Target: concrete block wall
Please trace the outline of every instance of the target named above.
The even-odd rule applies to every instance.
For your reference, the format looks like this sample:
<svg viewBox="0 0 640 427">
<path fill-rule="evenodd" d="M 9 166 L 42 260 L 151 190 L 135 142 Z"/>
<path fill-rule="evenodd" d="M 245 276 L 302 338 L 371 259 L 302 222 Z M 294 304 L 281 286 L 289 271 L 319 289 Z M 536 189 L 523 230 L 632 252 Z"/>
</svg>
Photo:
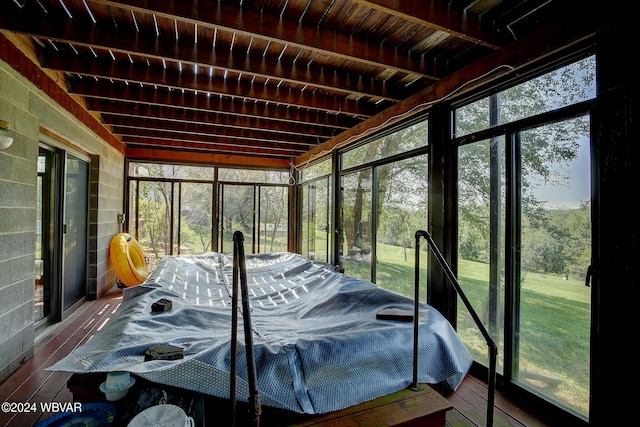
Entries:
<svg viewBox="0 0 640 427">
<path fill-rule="evenodd" d="M 0 119 L 9 123 L 9 130 L 2 133 L 13 137 L 14 141 L 10 147 L 0 151 L 0 380 L 5 378 L 18 367 L 22 361 L 32 357 L 34 344 L 33 303 L 34 299 L 35 259 L 36 189 L 39 126 L 38 119 L 29 112 L 29 91 L 24 84 L 17 84 L 13 71 L 1 67 L 0 72 Z"/>
<path fill-rule="evenodd" d="M 42 127 L 91 157 L 90 209 L 89 284 L 89 298 L 101 296 L 116 283 L 117 278 L 108 260 L 108 248 L 111 237 L 118 232 L 117 213 L 122 212 L 124 181 L 124 154 L 98 135 L 95 130 L 86 125 L 87 119 L 80 120 L 63 107 L 50 96 L 8 64 L 0 59 L 0 119 L 10 123 L 8 132 L 15 140 L 8 149 L 0 150 L 0 383 L 4 380 L 34 354 L 34 311 L 36 204 L 37 200 L 36 187 L 38 150 Z"/>
<path fill-rule="evenodd" d="M 117 220 L 118 213 L 123 213 L 124 166 L 122 156 L 112 150 L 101 156 L 92 156 L 90 189 L 91 193 L 90 208 L 90 229 L 89 263 L 90 289 L 95 289 L 97 298 L 110 289 L 119 280 L 108 259 L 110 240 L 120 230 Z"/>
</svg>

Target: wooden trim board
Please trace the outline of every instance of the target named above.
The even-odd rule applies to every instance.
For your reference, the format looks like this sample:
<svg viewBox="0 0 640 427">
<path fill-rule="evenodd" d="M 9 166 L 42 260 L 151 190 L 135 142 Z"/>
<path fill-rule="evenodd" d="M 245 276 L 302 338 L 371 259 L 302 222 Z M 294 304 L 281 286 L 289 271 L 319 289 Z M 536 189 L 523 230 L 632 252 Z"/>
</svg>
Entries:
<svg viewBox="0 0 640 427">
<path fill-rule="evenodd" d="M 343 410 L 317 416 L 287 425 L 288 427 L 401 427 L 421 426 L 426 427 L 444 427 L 446 420 L 446 412 L 454 408 L 449 402 L 432 388 L 425 384 L 421 384 L 421 390 L 417 391 L 406 389 Z"/>
</svg>

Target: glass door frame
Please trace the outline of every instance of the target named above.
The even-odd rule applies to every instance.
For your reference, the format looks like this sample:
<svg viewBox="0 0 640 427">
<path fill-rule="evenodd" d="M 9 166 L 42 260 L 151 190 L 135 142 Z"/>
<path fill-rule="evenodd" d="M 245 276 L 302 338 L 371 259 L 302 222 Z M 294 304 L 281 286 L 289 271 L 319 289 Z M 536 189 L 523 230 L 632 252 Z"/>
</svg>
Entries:
<svg viewBox="0 0 640 427">
<path fill-rule="evenodd" d="M 228 248 L 224 245 L 225 237 L 225 224 L 223 224 L 225 208 L 225 188 L 240 187 L 250 187 L 252 190 L 252 216 L 250 230 L 244 231 L 245 243 L 246 248 L 250 238 L 250 253 L 262 253 L 260 227 L 262 224 L 262 211 L 263 195 L 268 194 L 265 190 L 271 187 L 286 189 L 287 185 L 277 184 L 270 184 L 266 183 L 219 181 L 216 187 L 217 189 L 217 224 L 218 238 L 216 239 L 218 246 L 217 252 L 230 252 L 232 248 Z M 287 207 L 289 206 L 289 200 L 287 200 Z M 284 222 L 288 224 L 288 219 Z"/>
<path fill-rule="evenodd" d="M 219 235 L 217 240 L 218 244 L 218 251 L 223 253 L 226 249 L 229 254 L 233 247 L 226 248 L 224 244 L 225 236 L 225 226 L 222 222 L 224 218 L 225 206 L 225 187 L 229 187 L 229 188 L 237 186 L 248 187 L 252 187 L 252 213 L 251 236 L 245 236 L 245 245 L 248 237 L 251 239 L 251 253 L 256 253 L 256 236 L 257 224 L 259 224 L 259 185 L 255 184 L 238 182 L 224 182 L 218 182 L 217 189 L 218 200 L 217 204 L 218 228 Z"/>
<path fill-rule="evenodd" d="M 60 150 L 40 143 L 39 150 L 39 157 L 45 156 L 45 170 L 38 173 L 38 178 L 41 178 L 40 211 L 40 228 L 41 232 L 40 239 L 36 244 L 40 244 L 40 258 L 35 261 L 42 261 L 41 278 L 43 288 L 43 301 L 48 307 L 43 308 L 43 317 L 35 319 L 35 327 L 39 329 L 50 324 L 61 320 L 61 293 L 59 287 L 60 281 L 57 277 L 59 273 L 58 260 L 60 251 L 55 249 L 59 246 L 59 237 L 54 232 L 60 210 L 59 193 L 56 189 L 56 178 L 61 158 Z M 49 294 L 47 299 L 45 293 Z M 36 303 L 37 299 L 33 298 Z"/>
<path fill-rule="evenodd" d="M 300 193 L 300 205 L 299 209 L 304 212 L 307 216 L 306 222 L 303 222 L 303 217 L 302 213 L 300 214 L 301 222 L 299 229 L 306 228 L 306 231 L 301 231 L 299 236 L 301 253 L 311 259 L 323 262 L 329 263 L 331 259 L 331 250 L 333 246 L 331 228 L 332 212 L 332 208 L 331 204 L 332 200 L 331 175 L 324 175 L 302 183 L 299 185 Z M 325 242 L 323 250 L 325 255 L 324 259 L 315 257 L 316 250 L 310 251 L 311 247 L 316 248 L 316 221 L 318 210 L 318 186 L 323 186 L 327 188 L 324 194 L 324 203 L 326 207 L 323 217 L 326 218 L 326 223 L 323 231 L 325 232 Z M 313 213 L 313 218 L 309 218 L 311 213 Z"/>
<path fill-rule="evenodd" d="M 557 122 L 566 121 L 576 117 L 593 115 L 593 101 L 584 101 L 558 111 L 516 121 L 478 132 L 470 139 L 468 135 L 452 139 L 454 148 L 451 152 L 451 160 L 457 163 L 458 147 L 474 141 L 490 140 L 499 137 L 504 137 L 506 162 L 505 227 L 504 246 L 505 265 L 504 324 L 501 331 L 504 335 L 504 344 L 499 355 L 503 360 L 502 373 L 498 373 L 500 383 L 505 389 L 515 393 L 525 393 L 536 400 L 546 400 L 548 399 L 518 381 L 520 342 L 520 307 L 521 301 L 520 289 L 522 264 L 521 259 L 521 223 L 522 219 L 521 204 L 522 183 L 520 134 L 530 129 Z M 452 265 L 458 265 L 457 235 L 458 219 L 454 214 L 451 223 L 451 241 L 455 242 Z M 473 371 L 477 374 L 487 376 L 488 368 L 482 362 L 474 361 Z M 591 188 L 591 218 L 593 227 L 594 188 Z M 592 232 L 591 239 L 592 253 L 597 241 L 597 234 Z M 458 195 L 456 190 L 455 201 L 451 202 L 457 207 L 450 212 L 457 212 Z M 593 154 L 593 129 L 591 129 L 590 150 Z M 591 175 L 592 183 L 595 172 L 591 156 Z M 567 409 L 558 402 L 551 402 L 562 410 Z M 457 187 L 457 182 L 451 183 L 451 187 Z M 458 305 L 458 309 L 465 310 Z M 592 311 L 596 308 L 591 306 Z"/>
<path fill-rule="evenodd" d="M 62 205 L 61 220 L 62 222 L 60 230 L 62 234 L 62 251 L 61 280 L 62 298 L 61 296 L 63 318 L 67 316 L 84 303 L 89 292 L 89 235 L 90 227 L 89 208 L 91 173 L 91 162 L 89 158 L 82 154 L 64 149 L 64 162 L 62 182 L 64 199 Z M 84 227 L 77 228 L 77 233 L 80 239 L 83 240 L 84 248 L 80 248 L 81 254 L 68 255 L 65 251 L 71 247 L 79 247 L 73 244 L 67 245 L 70 224 L 67 224 L 68 214 L 72 205 L 75 210 L 78 206 L 74 203 L 68 203 L 67 196 L 67 186 L 69 183 L 69 177 L 68 173 L 70 156 L 86 166 L 86 182 L 81 184 L 85 184 L 84 211 L 76 217 L 84 216 Z M 65 274 L 68 270 L 70 260 L 76 260 L 71 264 L 76 264 L 78 256 L 82 257 L 84 255 L 84 264 L 82 272 L 75 278 L 83 283 L 82 295 L 78 297 L 72 302 L 68 303 L 65 299 L 66 292 L 65 285 L 69 284 L 69 278 L 65 277 Z"/>
<path fill-rule="evenodd" d="M 65 236 L 65 223 L 67 157 L 71 156 L 87 164 L 87 180 L 86 185 L 87 193 L 85 214 L 86 218 L 86 248 L 89 248 L 90 225 L 89 206 L 91 191 L 91 160 L 88 154 L 79 151 L 51 136 L 44 134 L 40 134 L 39 152 L 45 151 L 50 162 L 48 166 L 50 170 L 43 174 L 43 189 L 49 192 L 48 197 L 43 193 L 43 201 L 47 198 L 48 212 L 43 217 L 42 229 L 43 235 L 41 240 L 44 244 L 41 250 L 44 261 L 43 270 L 43 280 L 49 281 L 51 295 L 50 300 L 50 312 L 49 316 L 37 321 L 35 325 L 37 330 L 42 329 L 51 324 L 60 322 L 69 316 L 86 300 L 89 290 L 89 260 L 88 253 L 84 255 L 87 261 L 84 270 L 84 281 L 85 287 L 83 296 L 65 309 L 64 294 L 64 269 L 66 260 L 64 256 Z"/>
</svg>

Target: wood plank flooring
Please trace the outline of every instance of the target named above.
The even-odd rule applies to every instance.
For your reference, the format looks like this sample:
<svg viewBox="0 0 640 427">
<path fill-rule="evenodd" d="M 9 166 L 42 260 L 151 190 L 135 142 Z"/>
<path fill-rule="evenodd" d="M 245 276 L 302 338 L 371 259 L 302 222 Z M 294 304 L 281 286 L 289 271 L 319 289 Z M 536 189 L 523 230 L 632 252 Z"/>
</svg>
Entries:
<svg viewBox="0 0 640 427">
<path fill-rule="evenodd" d="M 6 426 L 25 427 L 33 425 L 41 419 L 49 417 L 52 413 L 41 412 L 40 404 L 44 402 L 73 402 L 73 396 L 65 385 L 71 374 L 63 372 L 52 372 L 45 369 L 69 353 L 75 348 L 90 339 L 113 315 L 122 301 L 121 290 L 115 287 L 98 300 L 87 302 L 65 321 L 62 329 L 54 327 L 54 336 L 50 338 L 44 338 L 47 342 L 43 345 L 36 345 L 36 352 L 33 358 L 27 361 L 12 375 L 0 385 L 0 402 L 27 403 L 32 405 L 33 411 L 10 412 L 0 411 L 0 426 Z"/>
<path fill-rule="evenodd" d="M 45 369 L 80 345 L 88 340 L 112 317 L 122 301 L 121 290 L 115 287 L 98 300 L 87 302 L 67 320 L 53 329 L 36 347 L 36 352 L 33 358 L 27 361 L 11 376 L 0 385 L 0 402 L 30 403 L 35 411 L 11 412 L 0 411 L 0 426 L 11 427 L 26 427 L 35 425 L 39 421 L 49 417 L 54 414 L 41 411 L 40 402 L 73 402 L 73 395 L 66 386 L 71 374 L 63 372 L 52 372 Z M 446 426 L 451 427 L 486 426 L 487 387 L 485 383 L 472 375 L 468 375 L 455 392 L 441 392 L 454 407 L 446 415 Z M 543 427 L 553 425 L 543 421 L 540 417 L 530 413 L 506 399 L 498 390 L 495 397 L 494 421 L 493 425 L 497 427 Z"/>
</svg>

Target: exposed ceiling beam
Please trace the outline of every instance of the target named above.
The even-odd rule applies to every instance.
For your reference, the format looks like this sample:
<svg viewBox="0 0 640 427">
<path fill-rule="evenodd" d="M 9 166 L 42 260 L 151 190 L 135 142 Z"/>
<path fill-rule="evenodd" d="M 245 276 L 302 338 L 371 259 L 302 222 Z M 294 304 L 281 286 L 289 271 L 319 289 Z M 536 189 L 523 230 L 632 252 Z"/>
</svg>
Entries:
<svg viewBox="0 0 640 427">
<path fill-rule="evenodd" d="M 70 50 L 52 52 L 53 48 L 49 46 L 46 50 L 41 65 L 45 68 L 60 70 L 72 73 L 103 75 L 107 73 L 113 77 L 131 81 L 157 81 L 169 85 L 178 86 L 187 81 L 190 86 L 200 86 L 193 89 L 221 93 L 226 93 L 225 85 L 229 80 L 225 78 L 223 68 L 209 64 L 221 64 L 227 69 L 253 76 L 261 76 L 264 81 L 271 79 L 276 82 L 283 80 L 308 88 L 307 92 L 327 90 L 334 92 L 342 92 L 344 96 L 376 98 L 388 101 L 387 106 L 406 96 L 407 91 L 403 84 L 395 86 L 370 77 L 344 75 L 337 71 L 325 70 L 314 71 L 308 67 L 260 58 L 256 59 L 250 56 L 228 55 L 220 54 L 218 47 L 214 53 L 208 48 L 198 48 L 205 51 L 209 58 L 201 58 L 198 63 L 188 62 L 194 58 L 172 58 L 177 62 L 199 66 L 200 73 L 196 74 L 192 71 L 197 67 L 190 67 L 178 76 L 166 69 L 150 66 L 141 62 L 135 63 L 113 60 L 107 52 L 93 51 L 102 54 L 103 58 L 81 57 Z M 147 50 L 132 52 L 121 52 L 156 58 L 164 52 Z M 81 44 L 83 42 L 57 39 L 59 42 Z M 115 49 L 104 46 L 108 51 Z M 238 64 L 245 65 L 238 70 Z M 419 86 L 423 83 L 418 82 L 413 83 Z M 238 93 L 227 93 L 232 96 Z M 172 82 L 178 77 L 177 83 Z M 179 49 L 171 49 L 172 52 Z"/>
<path fill-rule="evenodd" d="M 71 82 L 69 89 L 70 93 L 89 97 L 115 101 L 136 102 L 143 100 L 148 104 L 169 107 L 178 105 L 186 109 L 225 113 L 251 117 L 272 117 L 302 123 L 317 124 L 341 128 L 347 128 L 363 120 L 357 119 L 346 119 L 342 116 L 328 113 L 288 107 L 273 103 L 243 102 L 232 102 L 224 97 L 216 96 L 196 95 L 192 92 L 183 92 L 179 90 L 157 90 L 151 87 L 142 87 L 138 84 L 132 85 L 127 85 L 123 83 L 113 84 L 103 84 L 92 79 L 84 79 Z"/>
<path fill-rule="evenodd" d="M 353 0 L 354 2 L 391 15 L 400 17 L 435 30 L 444 32 L 461 39 L 492 49 L 496 49 L 505 44 L 505 38 L 491 29 L 486 31 L 481 29 L 476 22 L 469 22 L 471 18 L 465 14 L 459 14 L 452 8 L 446 6 L 444 2 L 432 1 L 373 0 Z"/>
<path fill-rule="evenodd" d="M 590 37 L 598 30 L 598 22 L 586 9 L 583 15 L 576 14 L 569 19 L 558 15 L 555 19 L 556 25 L 551 24 L 530 33 L 525 37 L 487 56 L 481 61 L 472 64 L 410 97 L 323 143 L 292 161 L 296 167 L 300 167 L 320 158 L 333 150 L 344 146 L 370 135 L 383 126 L 388 126 L 430 109 L 434 105 L 453 97 L 461 95 L 497 79 L 508 73 L 515 73 L 546 57 L 553 55 Z"/>
<path fill-rule="evenodd" d="M 177 163 L 197 163 L 211 165 L 220 165 L 243 168 L 263 168 L 288 169 L 290 164 L 288 159 L 274 159 L 266 157 L 238 155 L 219 153 L 214 153 L 203 151 L 185 151 L 170 149 L 157 149 L 152 147 L 146 147 L 136 146 L 134 147 L 127 147 L 125 154 L 131 160 L 140 160 Z"/>
<path fill-rule="evenodd" d="M 117 116 L 128 117 L 132 119 L 157 118 L 161 117 L 163 121 L 206 124 L 210 126 L 237 129 L 260 130 L 276 132 L 286 135 L 313 136 L 314 138 L 320 136 L 328 138 L 344 130 L 344 128 L 309 124 L 301 124 L 290 122 L 251 117 L 243 117 L 217 112 L 201 111 L 129 102 L 118 103 L 105 100 L 89 98 L 87 102 L 87 109 L 101 113 L 104 123 L 111 124 L 110 116 Z"/>
<path fill-rule="evenodd" d="M 416 74 L 429 79 L 437 79 L 437 75 L 432 66 L 424 62 L 420 56 L 408 54 L 399 54 L 397 50 L 382 44 L 370 43 L 366 40 L 313 25 L 308 25 L 279 18 L 278 16 L 217 1 L 214 8 L 209 2 L 165 2 L 142 0 L 119 1 L 105 0 L 95 0 L 94 2 L 186 22 L 206 28 L 221 29 L 249 36 L 254 36 L 300 48 L 349 60 L 355 59 L 373 66 L 384 68 L 391 68 L 410 74 Z"/>
<path fill-rule="evenodd" d="M 180 72 L 174 68 L 164 70 L 156 68 L 150 68 L 143 64 L 133 64 L 108 60 L 91 60 L 87 61 L 68 55 L 58 55 L 43 62 L 42 67 L 56 69 L 70 73 L 95 77 L 107 80 L 114 80 L 131 84 L 154 85 L 178 90 L 182 89 L 212 95 L 220 95 L 261 102 L 271 102 L 296 108 L 300 107 L 345 114 L 369 116 L 378 112 L 376 106 L 368 102 L 334 97 L 319 92 L 286 90 L 281 90 L 273 85 L 255 84 L 215 76 L 211 77 L 203 73 L 197 75 L 191 72 Z"/>
<path fill-rule="evenodd" d="M 247 129 L 229 128 L 217 126 L 213 127 L 207 124 L 203 124 L 172 121 L 168 123 L 162 118 L 133 118 L 110 115 L 103 115 L 104 123 L 110 125 L 114 133 L 132 135 L 140 134 L 145 131 L 160 131 L 155 135 L 160 135 L 164 132 L 215 139 L 220 140 L 227 138 L 236 140 L 253 141 L 257 143 L 265 142 L 277 145 L 285 140 L 289 146 L 305 150 L 317 145 L 317 140 L 314 136 L 287 135 L 286 140 L 282 133 L 269 131 L 260 131 Z"/>
<path fill-rule="evenodd" d="M 259 146 L 243 145 L 242 142 L 226 141 L 199 141 L 197 140 L 185 141 L 169 138 L 166 139 L 155 136 L 146 137 L 122 136 L 123 141 L 126 142 L 128 147 L 140 147 L 168 149 L 178 151 L 182 150 L 191 151 L 240 154 L 253 155 L 267 158 L 271 157 L 278 158 L 287 158 L 291 159 L 302 153 L 302 150 L 294 150 L 279 148 L 272 148 L 270 145 L 268 149 Z"/>
</svg>

